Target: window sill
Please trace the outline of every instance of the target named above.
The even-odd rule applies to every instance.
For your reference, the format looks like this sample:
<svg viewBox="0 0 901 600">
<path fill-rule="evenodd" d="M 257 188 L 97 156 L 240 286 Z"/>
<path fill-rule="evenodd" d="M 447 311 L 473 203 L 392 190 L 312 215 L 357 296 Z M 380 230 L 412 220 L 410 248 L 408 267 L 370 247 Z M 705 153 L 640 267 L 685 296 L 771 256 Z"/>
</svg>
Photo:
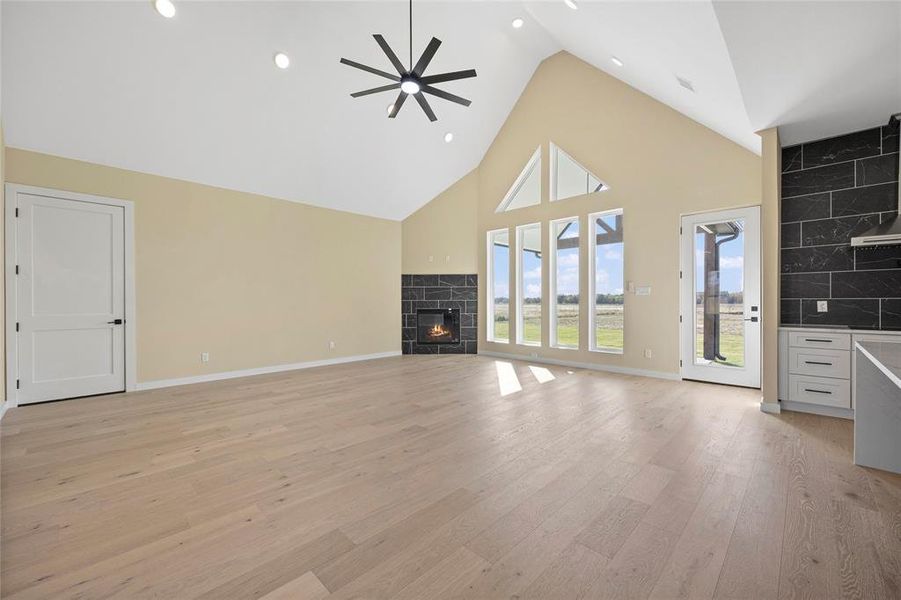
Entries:
<svg viewBox="0 0 901 600">
<path fill-rule="evenodd" d="M 519 345 L 531 347 L 541 347 L 541 342 L 532 342 L 520 341 L 516 343 Z"/>
<path fill-rule="evenodd" d="M 551 345 L 553 346 L 549 346 L 554 349 L 567 350 L 579 350 L 579 346 L 559 345 Z"/>
<path fill-rule="evenodd" d="M 623 355 L 624 353 L 623 349 L 603 348 L 594 348 L 589 350 L 591 352 L 603 354 L 608 354 Z"/>
</svg>

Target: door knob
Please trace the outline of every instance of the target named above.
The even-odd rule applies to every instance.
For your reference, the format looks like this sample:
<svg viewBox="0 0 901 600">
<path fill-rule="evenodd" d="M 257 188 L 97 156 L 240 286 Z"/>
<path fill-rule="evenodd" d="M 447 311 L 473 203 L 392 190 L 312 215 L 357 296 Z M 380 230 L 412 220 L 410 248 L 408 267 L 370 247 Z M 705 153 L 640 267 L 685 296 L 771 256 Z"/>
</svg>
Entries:
<svg viewBox="0 0 901 600">
<path fill-rule="evenodd" d="M 120 325 L 124 323 L 124 320 L 122 319 L 115 319 L 112 321 L 107 322 L 107 324 Z"/>
</svg>

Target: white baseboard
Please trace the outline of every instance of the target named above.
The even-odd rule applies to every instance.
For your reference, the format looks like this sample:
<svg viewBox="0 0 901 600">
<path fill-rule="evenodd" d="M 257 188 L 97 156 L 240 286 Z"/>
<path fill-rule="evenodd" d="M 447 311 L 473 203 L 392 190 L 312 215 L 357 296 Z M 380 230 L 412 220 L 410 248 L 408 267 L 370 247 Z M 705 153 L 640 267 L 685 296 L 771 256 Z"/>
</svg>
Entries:
<svg viewBox="0 0 901 600">
<path fill-rule="evenodd" d="M 782 401 L 781 404 L 785 410 L 790 411 L 801 412 L 820 415 L 824 416 L 842 418 L 850 420 L 854 420 L 854 412 L 850 409 L 822 406 L 801 402 Z"/>
<path fill-rule="evenodd" d="M 765 413 L 772 414 L 781 414 L 781 406 L 779 402 L 771 403 L 767 403 L 761 400 L 760 405 L 760 410 Z"/>
<path fill-rule="evenodd" d="M 136 387 L 138 391 L 216 381 L 257 375 L 274 373 L 361 361 L 398 356 L 402 353 L 398 350 L 364 355 L 358 355 L 298 363 L 287 364 L 230 371 L 178 378 L 143 382 L 139 382 Z"/>
<path fill-rule="evenodd" d="M 479 351 L 480 355 L 523 361 L 524 362 L 535 362 L 560 366 L 615 373 L 619 374 L 639 376 L 678 381 L 682 379 L 678 373 L 670 373 L 600 364 L 592 363 L 585 363 L 548 358 L 543 357 L 537 358 L 508 353 L 503 353 L 491 351 Z"/>
</svg>

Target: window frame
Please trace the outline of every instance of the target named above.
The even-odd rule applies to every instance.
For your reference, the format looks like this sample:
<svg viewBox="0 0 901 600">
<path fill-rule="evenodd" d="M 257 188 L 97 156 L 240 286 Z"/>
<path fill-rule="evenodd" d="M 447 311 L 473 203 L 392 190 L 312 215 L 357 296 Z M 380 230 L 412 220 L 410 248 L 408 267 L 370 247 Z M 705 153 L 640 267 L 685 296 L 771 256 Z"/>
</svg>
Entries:
<svg viewBox="0 0 901 600">
<path fill-rule="evenodd" d="M 538 240 L 541 241 L 541 234 L 542 225 L 540 221 L 516 226 L 515 230 L 516 266 L 515 272 L 516 298 L 516 344 L 533 347 L 542 347 L 544 341 L 540 327 L 538 341 L 525 341 L 524 336 L 524 311 L 525 299 L 523 275 L 523 235 L 526 230 L 533 228 L 538 228 Z M 545 262 L 541 256 L 541 280 L 542 296 L 539 305 L 540 311 L 544 303 L 543 291 Z"/>
<path fill-rule="evenodd" d="M 486 295 L 486 340 L 493 343 L 510 344 L 509 326 L 510 278 L 509 268 L 510 232 L 509 227 L 487 231 L 486 238 L 487 255 L 486 266 L 486 280 L 488 289 Z M 507 283 L 508 289 L 508 335 L 506 339 L 498 338 L 495 337 L 495 284 L 494 276 L 495 272 L 494 239 L 494 235 L 503 233 L 506 233 L 508 238 L 508 279 Z"/>
<path fill-rule="evenodd" d="M 530 158 L 513 183 L 496 209 L 495 213 L 501 213 L 538 206 L 542 203 L 541 177 L 541 167 L 542 149 L 540 144 Z M 509 207 L 515 197 L 536 168 L 539 173 L 539 187 L 538 202 L 524 206 L 511 209 Z"/>
<path fill-rule="evenodd" d="M 581 262 L 582 228 L 579 216 L 568 217 L 550 220 L 548 225 L 549 247 L 549 330 L 549 347 L 557 349 L 572 350 L 579 350 L 581 343 L 581 326 L 579 326 L 579 345 L 564 345 L 559 343 L 557 336 L 557 299 L 558 293 L 557 250 L 558 252 L 556 229 L 559 224 L 575 222 L 579 227 L 578 244 L 579 258 L 578 273 L 580 278 L 579 285 L 579 294 L 581 300 L 581 282 L 582 266 Z"/>
<path fill-rule="evenodd" d="M 563 201 L 579 197 L 582 195 L 591 195 L 609 190 L 609 185 L 574 158 L 564 150 L 552 142 L 549 142 L 549 201 L 554 202 Z M 569 159 L 569 160 L 585 171 L 586 174 L 596 179 L 600 185 L 599 189 L 589 192 L 586 184 L 586 194 L 557 198 L 558 191 L 557 189 L 558 167 L 558 155 L 561 153 Z"/>
<path fill-rule="evenodd" d="M 618 208 L 588 214 L 589 234 L 589 254 L 588 258 L 589 268 L 589 299 L 590 303 L 589 316 L 589 351 L 598 353 L 622 355 L 626 349 L 625 336 L 626 332 L 625 321 L 626 278 L 625 273 L 625 224 L 624 209 Z M 618 349 L 610 347 L 598 347 L 597 342 L 597 316 L 596 312 L 597 302 L 596 276 L 597 270 L 597 218 L 620 214 L 623 222 L 622 258 L 623 268 L 623 347 Z"/>
</svg>

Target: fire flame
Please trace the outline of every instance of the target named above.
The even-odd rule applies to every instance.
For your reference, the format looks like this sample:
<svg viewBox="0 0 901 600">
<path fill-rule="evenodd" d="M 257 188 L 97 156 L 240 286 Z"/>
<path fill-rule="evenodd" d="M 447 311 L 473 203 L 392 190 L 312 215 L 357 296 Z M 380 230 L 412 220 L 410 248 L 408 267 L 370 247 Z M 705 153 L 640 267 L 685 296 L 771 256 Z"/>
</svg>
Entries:
<svg viewBox="0 0 901 600">
<path fill-rule="evenodd" d="M 428 332 L 429 337 L 439 337 L 449 335 L 450 332 L 440 324 L 435 324 Z"/>
</svg>

